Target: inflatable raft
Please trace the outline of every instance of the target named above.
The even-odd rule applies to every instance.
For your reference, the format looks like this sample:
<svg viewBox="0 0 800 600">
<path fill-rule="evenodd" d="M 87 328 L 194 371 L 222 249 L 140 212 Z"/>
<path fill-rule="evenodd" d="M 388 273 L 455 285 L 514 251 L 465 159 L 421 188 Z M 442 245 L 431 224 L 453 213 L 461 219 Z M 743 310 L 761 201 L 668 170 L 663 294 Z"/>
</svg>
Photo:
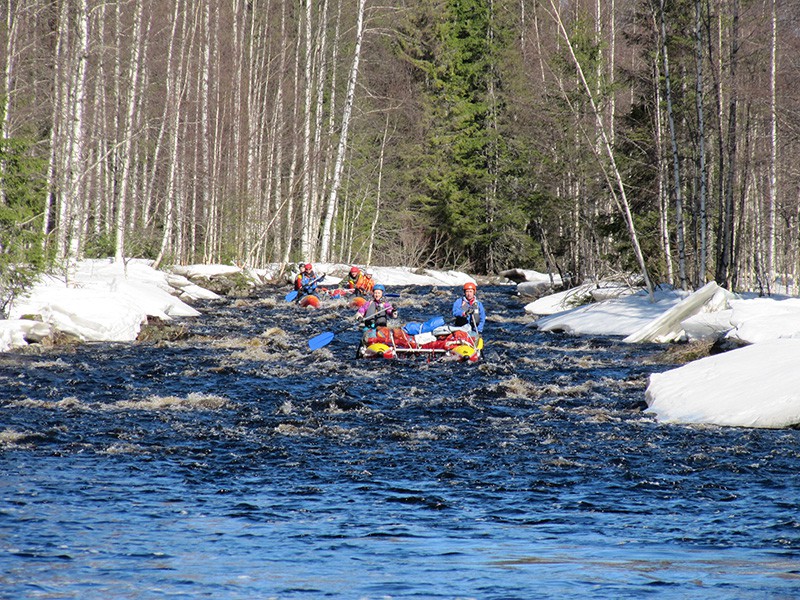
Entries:
<svg viewBox="0 0 800 600">
<path fill-rule="evenodd" d="M 405 358 L 423 358 L 427 360 L 448 360 L 476 362 L 480 359 L 483 342 L 482 338 L 473 338 L 467 329 L 448 326 L 442 326 L 430 331 L 425 331 L 415 334 L 410 333 L 404 328 L 379 327 L 365 335 L 360 344 L 357 353 L 357 358 L 382 358 L 386 359 Z"/>
</svg>

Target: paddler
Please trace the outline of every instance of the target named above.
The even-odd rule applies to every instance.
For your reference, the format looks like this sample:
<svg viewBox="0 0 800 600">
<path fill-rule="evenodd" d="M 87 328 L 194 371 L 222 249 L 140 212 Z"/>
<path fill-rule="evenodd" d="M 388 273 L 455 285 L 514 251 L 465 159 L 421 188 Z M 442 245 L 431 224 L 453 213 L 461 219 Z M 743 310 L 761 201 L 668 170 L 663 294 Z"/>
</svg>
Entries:
<svg viewBox="0 0 800 600">
<path fill-rule="evenodd" d="M 452 313 L 455 318 L 455 325 L 458 327 L 469 325 L 471 329 L 470 333 L 474 339 L 481 336 L 486 317 L 484 307 L 481 301 L 476 298 L 477 286 L 474 282 L 468 282 L 463 285 L 463 296 L 455 300 L 453 306 Z"/>
<path fill-rule="evenodd" d="M 397 310 L 394 305 L 383 300 L 383 295 L 385 291 L 385 286 L 381 284 L 375 284 L 372 290 L 372 299 L 368 301 L 360 307 L 357 314 L 359 319 L 363 320 L 364 328 L 364 336 L 369 337 L 374 335 L 374 330 L 378 327 L 385 327 L 387 324 L 387 317 L 397 318 Z"/>
</svg>

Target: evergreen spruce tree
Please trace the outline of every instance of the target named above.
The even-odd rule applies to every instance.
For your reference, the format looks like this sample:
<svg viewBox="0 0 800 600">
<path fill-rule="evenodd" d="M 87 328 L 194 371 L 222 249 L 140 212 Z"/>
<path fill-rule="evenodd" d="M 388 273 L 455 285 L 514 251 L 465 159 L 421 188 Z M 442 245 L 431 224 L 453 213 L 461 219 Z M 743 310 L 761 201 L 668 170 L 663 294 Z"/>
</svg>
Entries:
<svg viewBox="0 0 800 600">
<path fill-rule="evenodd" d="M 494 77 L 490 36 L 491 16 L 488 3 L 482 0 L 445 1 L 422 3 L 412 30 L 416 40 L 402 49 L 424 75 L 425 138 L 417 164 L 421 185 L 419 203 L 436 232 L 431 238 L 439 240 L 436 259 L 441 263 L 485 270 L 488 245 L 491 238 L 491 189 L 497 169 L 496 156 L 497 136 L 491 122 L 493 107 L 488 96 Z"/>
<path fill-rule="evenodd" d="M 35 156 L 32 143 L 28 140 L 9 138 L 0 140 L 0 317 L 5 318 L 14 298 L 27 288 L 44 268 L 46 263 L 43 247 L 42 219 L 46 186 L 45 161 Z"/>
</svg>

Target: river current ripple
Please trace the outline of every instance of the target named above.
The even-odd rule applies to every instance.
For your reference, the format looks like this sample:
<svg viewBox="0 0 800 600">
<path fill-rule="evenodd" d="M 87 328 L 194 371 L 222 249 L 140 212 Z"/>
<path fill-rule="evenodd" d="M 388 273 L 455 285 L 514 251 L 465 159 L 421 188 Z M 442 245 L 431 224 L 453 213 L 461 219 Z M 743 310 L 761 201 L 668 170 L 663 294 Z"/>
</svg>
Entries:
<svg viewBox="0 0 800 600">
<path fill-rule="evenodd" d="M 354 360 L 358 333 L 344 304 L 308 311 L 283 302 L 284 289 L 266 287 L 250 297 L 201 303 L 202 317 L 185 321 L 189 336 L 179 341 L 120 344 L 88 344 L 0 355 L 0 597 L 5 598 L 600 598 L 790 598 L 800 590 L 800 431 L 661 425 L 642 409 L 648 374 L 672 367 L 658 360 L 662 347 L 624 344 L 614 338 L 587 338 L 541 333 L 530 327 L 521 301 L 504 286 L 480 290 L 489 313 L 484 360 L 477 364 Z M 444 314 L 454 297 L 454 289 L 394 288 L 403 322 Z M 307 339 L 327 329 L 337 332 L 332 344 L 309 354 Z"/>
</svg>

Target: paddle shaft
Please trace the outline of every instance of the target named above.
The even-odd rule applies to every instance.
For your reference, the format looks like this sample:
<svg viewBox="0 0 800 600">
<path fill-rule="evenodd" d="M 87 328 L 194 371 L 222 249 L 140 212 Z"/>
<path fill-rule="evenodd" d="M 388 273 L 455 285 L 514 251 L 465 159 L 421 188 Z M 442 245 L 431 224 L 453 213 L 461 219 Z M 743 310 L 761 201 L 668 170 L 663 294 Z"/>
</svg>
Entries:
<svg viewBox="0 0 800 600">
<path fill-rule="evenodd" d="M 348 324 L 333 331 L 328 332 L 324 332 L 313 337 L 308 342 L 309 348 L 313 351 L 323 347 L 330 343 L 334 338 L 336 334 L 347 329 L 352 325 L 349 322 Z M 375 317 L 386 311 L 388 307 L 385 307 L 375 313 L 371 317 Z"/>
<path fill-rule="evenodd" d="M 294 290 L 287 293 L 285 297 L 285 301 L 290 302 L 296 299 L 300 293 L 300 291 L 307 286 L 303 286 L 300 290 Z M 326 275 L 324 274 L 312 280 L 310 285 L 315 284 L 324 279 Z M 310 295 L 307 293 L 303 295 Z"/>
</svg>

